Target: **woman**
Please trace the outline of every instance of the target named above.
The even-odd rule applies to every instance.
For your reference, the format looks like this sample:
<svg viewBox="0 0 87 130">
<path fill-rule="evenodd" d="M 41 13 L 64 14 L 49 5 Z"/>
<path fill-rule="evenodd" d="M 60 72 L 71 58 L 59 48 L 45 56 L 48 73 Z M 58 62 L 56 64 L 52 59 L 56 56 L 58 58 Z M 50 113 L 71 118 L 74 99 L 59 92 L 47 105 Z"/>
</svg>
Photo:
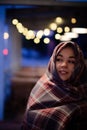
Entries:
<svg viewBox="0 0 87 130">
<path fill-rule="evenodd" d="M 50 59 L 47 69 L 45 73 L 39 80 L 31 92 L 28 102 L 26 111 L 22 127 L 22 130 L 62 130 L 71 129 L 69 125 L 68 125 L 71 121 L 75 114 L 75 120 L 80 119 L 78 118 L 84 114 L 82 114 L 83 112 L 82 111 L 87 104 L 87 86 L 85 77 L 86 67 L 84 59 L 82 52 L 77 44 L 71 41 L 67 41 L 69 42 L 62 42 L 56 46 Z"/>
</svg>

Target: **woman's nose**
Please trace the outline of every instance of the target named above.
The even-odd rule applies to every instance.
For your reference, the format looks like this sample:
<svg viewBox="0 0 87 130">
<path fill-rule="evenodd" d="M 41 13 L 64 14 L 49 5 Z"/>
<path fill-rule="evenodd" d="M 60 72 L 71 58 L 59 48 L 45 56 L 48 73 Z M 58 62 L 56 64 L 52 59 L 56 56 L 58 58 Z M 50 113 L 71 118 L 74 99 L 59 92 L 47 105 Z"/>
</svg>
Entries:
<svg viewBox="0 0 87 130">
<path fill-rule="evenodd" d="M 63 61 L 62 64 L 62 66 L 67 66 L 67 61 Z"/>
</svg>

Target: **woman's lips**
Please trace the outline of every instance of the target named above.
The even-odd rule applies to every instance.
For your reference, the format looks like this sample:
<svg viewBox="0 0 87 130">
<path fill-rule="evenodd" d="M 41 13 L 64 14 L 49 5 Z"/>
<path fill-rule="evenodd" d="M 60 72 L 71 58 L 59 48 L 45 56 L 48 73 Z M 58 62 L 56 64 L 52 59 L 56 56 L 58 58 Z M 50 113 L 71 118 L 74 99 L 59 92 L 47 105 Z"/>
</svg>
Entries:
<svg viewBox="0 0 87 130">
<path fill-rule="evenodd" d="M 59 73 L 63 75 L 68 74 L 68 72 L 64 70 L 60 70 Z"/>
</svg>

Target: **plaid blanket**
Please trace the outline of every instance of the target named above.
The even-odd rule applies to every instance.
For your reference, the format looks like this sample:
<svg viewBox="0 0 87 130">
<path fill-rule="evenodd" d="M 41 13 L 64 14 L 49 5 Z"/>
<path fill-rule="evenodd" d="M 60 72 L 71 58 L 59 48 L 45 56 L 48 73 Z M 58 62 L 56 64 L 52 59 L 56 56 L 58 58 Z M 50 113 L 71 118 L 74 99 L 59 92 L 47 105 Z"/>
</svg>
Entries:
<svg viewBox="0 0 87 130">
<path fill-rule="evenodd" d="M 29 100 L 28 102 L 26 111 L 25 116 L 23 123 L 22 130 L 65 130 L 71 119 L 75 117 L 76 118 L 82 117 L 81 112 L 83 109 L 82 110 L 82 105 L 85 104 L 87 105 L 87 101 L 85 101 L 80 97 L 77 95 L 73 95 L 76 97 L 71 96 L 71 94 L 69 95 L 65 93 L 67 92 L 60 89 L 58 91 L 58 88 L 52 85 L 52 87 L 50 81 L 47 86 L 45 83 L 44 83 L 46 87 L 41 88 L 43 87 L 38 87 L 38 85 L 40 86 L 40 83 L 44 81 L 43 79 L 45 78 L 46 80 L 46 75 L 44 75 L 37 84 L 32 91 L 31 96 L 30 94 Z M 62 98 L 59 97 L 63 96 L 62 97 Z M 76 99 L 77 96 L 77 101 Z"/>
</svg>

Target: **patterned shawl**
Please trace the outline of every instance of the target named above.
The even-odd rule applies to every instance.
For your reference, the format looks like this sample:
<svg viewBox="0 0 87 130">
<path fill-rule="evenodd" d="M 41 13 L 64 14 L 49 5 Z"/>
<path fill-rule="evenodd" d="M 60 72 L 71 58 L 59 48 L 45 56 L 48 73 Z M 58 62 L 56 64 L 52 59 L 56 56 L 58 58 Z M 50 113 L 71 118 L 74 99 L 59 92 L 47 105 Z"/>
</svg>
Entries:
<svg viewBox="0 0 87 130">
<path fill-rule="evenodd" d="M 27 107 L 25 115 L 22 126 L 22 130 L 65 130 L 68 123 L 74 114 L 75 115 L 81 115 L 81 110 L 84 103 L 81 102 L 85 102 L 87 105 L 86 101 L 87 97 L 87 86 L 85 81 L 84 80 L 84 73 L 83 73 L 86 68 L 82 52 L 77 44 L 73 42 L 69 41 L 70 42 L 62 42 L 56 46 L 51 57 L 47 67 L 47 69 L 45 73 L 38 81 L 32 90 L 28 100 Z M 56 58 L 59 52 L 66 46 L 71 46 L 73 49 L 75 53 L 76 59 L 75 71 L 73 73 L 70 79 L 64 82 L 60 79 L 56 70 L 55 63 Z"/>
</svg>

